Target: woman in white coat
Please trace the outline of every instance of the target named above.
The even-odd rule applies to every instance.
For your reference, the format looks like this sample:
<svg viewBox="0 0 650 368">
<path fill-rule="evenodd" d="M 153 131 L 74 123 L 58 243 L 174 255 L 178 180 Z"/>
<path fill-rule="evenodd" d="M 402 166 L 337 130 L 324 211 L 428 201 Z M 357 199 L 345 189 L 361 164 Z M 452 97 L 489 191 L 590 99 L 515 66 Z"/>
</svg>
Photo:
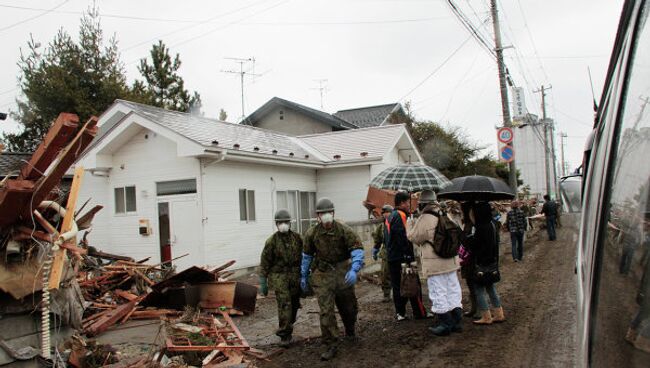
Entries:
<svg viewBox="0 0 650 368">
<path fill-rule="evenodd" d="M 433 191 L 426 190 L 421 193 L 420 200 L 421 215 L 408 234 L 408 238 L 417 248 L 421 263 L 421 276 L 427 280 L 429 295 L 432 305 L 431 310 L 437 317 L 438 323 L 429 329 L 437 336 L 446 336 L 453 332 L 458 332 L 462 330 L 461 324 L 462 316 L 462 293 L 457 273 L 460 267 L 459 257 L 443 258 L 437 255 L 432 247 L 439 216 L 447 216 L 440 208 Z"/>
</svg>

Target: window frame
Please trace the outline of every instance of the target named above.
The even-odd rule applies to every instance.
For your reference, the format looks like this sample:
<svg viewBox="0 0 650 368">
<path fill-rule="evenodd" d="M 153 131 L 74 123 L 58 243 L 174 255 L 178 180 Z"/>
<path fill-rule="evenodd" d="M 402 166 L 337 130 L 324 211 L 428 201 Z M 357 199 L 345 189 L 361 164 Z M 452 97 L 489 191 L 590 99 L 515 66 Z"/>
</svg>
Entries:
<svg viewBox="0 0 650 368">
<path fill-rule="evenodd" d="M 113 189 L 114 216 L 125 216 L 137 214 L 137 187 L 134 183 L 133 185 L 126 185 L 115 187 Z M 129 211 L 128 192 L 132 188 L 133 193 L 133 209 Z M 122 193 L 122 205 L 123 211 L 118 211 L 118 197 L 117 195 L 119 189 Z"/>
<path fill-rule="evenodd" d="M 248 189 L 244 189 L 240 188 L 238 192 L 240 215 L 240 222 L 253 223 L 257 221 L 256 211 L 256 207 L 255 190 Z"/>
</svg>

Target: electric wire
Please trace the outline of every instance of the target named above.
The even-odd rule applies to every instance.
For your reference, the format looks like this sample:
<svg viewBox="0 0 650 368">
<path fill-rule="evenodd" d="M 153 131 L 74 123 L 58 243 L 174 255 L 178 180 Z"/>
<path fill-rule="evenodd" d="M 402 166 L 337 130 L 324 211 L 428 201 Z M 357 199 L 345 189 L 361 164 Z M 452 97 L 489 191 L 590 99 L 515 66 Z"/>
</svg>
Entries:
<svg viewBox="0 0 650 368">
<path fill-rule="evenodd" d="M 4 31 L 23 24 L 41 17 L 46 15 L 54 11 L 69 2 L 69 0 L 65 0 L 56 6 L 50 9 L 46 9 L 42 12 L 36 15 L 22 20 L 4 27 L 0 28 L 0 33 Z"/>
<path fill-rule="evenodd" d="M 404 99 L 410 95 L 421 86 L 434 75 L 443 67 L 465 46 L 472 37 L 471 35 L 465 39 L 450 55 L 445 58 L 441 64 L 440 64 L 421 81 L 410 90 L 397 101 L 401 102 L 405 100 Z"/>
<path fill-rule="evenodd" d="M 523 9 L 521 2 L 521 0 L 517 0 L 518 5 L 527 34 L 531 42 L 534 54 L 538 61 L 540 67 L 547 81 L 550 79 L 544 67 L 542 60 L 540 59 L 536 44 L 532 35 L 532 32 L 528 24 L 527 18 Z"/>
</svg>

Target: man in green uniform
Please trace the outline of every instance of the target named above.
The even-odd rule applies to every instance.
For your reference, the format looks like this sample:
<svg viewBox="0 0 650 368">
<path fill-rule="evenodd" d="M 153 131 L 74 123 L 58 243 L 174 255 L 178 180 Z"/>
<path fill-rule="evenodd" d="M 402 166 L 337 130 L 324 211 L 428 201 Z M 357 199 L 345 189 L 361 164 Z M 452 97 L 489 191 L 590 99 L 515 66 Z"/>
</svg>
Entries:
<svg viewBox="0 0 650 368">
<path fill-rule="evenodd" d="M 310 228 L 305 236 L 302 258 L 300 287 L 306 292 L 308 288 L 308 279 L 311 271 L 311 285 L 317 298 L 320 310 L 320 323 L 322 339 L 326 349 L 321 355 L 321 360 L 330 360 L 337 354 L 339 332 L 334 309 L 336 305 L 345 328 L 346 337 L 354 338 L 358 307 L 354 286 L 357 280 L 357 274 L 364 265 L 364 252 L 359 236 L 349 227 L 341 222 L 334 220 L 334 204 L 328 198 L 322 198 L 317 202 L 316 209 L 318 224 Z"/>
<path fill-rule="evenodd" d="M 297 312 L 300 307 L 300 268 L 303 243 L 301 236 L 290 229 L 291 215 L 286 209 L 279 209 L 275 215 L 275 220 L 278 231 L 273 234 L 266 242 L 261 256 L 260 273 L 260 290 L 263 295 L 267 296 L 269 287 L 275 291 L 278 313 L 279 328 L 275 334 L 281 338 L 280 346 L 288 347 L 292 339 L 293 324 L 296 320 Z"/>
<path fill-rule="evenodd" d="M 393 211 L 393 207 L 387 204 L 382 207 L 383 222 L 377 227 L 373 233 L 374 247 L 372 251 L 372 256 L 375 261 L 379 258 L 381 258 L 381 285 L 383 293 L 383 302 L 389 302 L 392 288 L 390 278 L 390 274 L 388 266 L 388 262 L 384 238 L 386 230 L 386 222 L 388 218 Z"/>
</svg>

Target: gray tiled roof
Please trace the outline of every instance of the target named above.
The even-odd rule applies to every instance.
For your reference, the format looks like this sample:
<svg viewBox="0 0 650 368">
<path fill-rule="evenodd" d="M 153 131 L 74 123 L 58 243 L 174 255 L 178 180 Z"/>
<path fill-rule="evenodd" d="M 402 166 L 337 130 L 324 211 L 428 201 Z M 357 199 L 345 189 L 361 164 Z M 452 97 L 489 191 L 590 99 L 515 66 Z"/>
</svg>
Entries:
<svg viewBox="0 0 650 368">
<path fill-rule="evenodd" d="M 297 137 L 302 141 L 308 144 L 326 156 L 329 161 L 335 161 L 334 156 L 339 155 L 341 156 L 340 160 L 352 160 L 365 158 L 372 159 L 382 158 L 392 146 L 405 130 L 403 125 L 385 125 L 387 126 L 342 131 L 301 136 Z M 364 152 L 368 154 L 365 157 L 360 154 Z"/>
<path fill-rule="evenodd" d="M 277 97 L 273 97 L 258 109 L 243 120 L 240 124 L 247 125 L 253 125 L 265 115 L 278 106 L 280 106 L 302 113 L 337 129 L 347 129 L 356 128 L 356 125 L 351 125 L 347 122 L 335 116 L 322 111 L 318 110 L 290 101 Z"/>
<path fill-rule="evenodd" d="M 172 111 L 128 101 L 119 101 L 129 107 L 135 113 L 167 128 L 204 146 L 234 150 L 234 145 L 239 144 L 239 150 L 274 155 L 273 150 L 277 151 L 275 155 L 287 157 L 293 152 L 295 158 L 305 159 L 305 155 L 309 155 L 311 160 L 315 160 L 313 153 L 308 151 L 292 137 L 271 131 L 243 125 L 224 122 L 214 119 L 210 119 L 180 112 Z"/>
<path fill-rule="evenodd" d="M 390 114 L 392 112 L 400 107 L 399 103 L 398 103 L 375 106 L 338 111 L 333 115 L 352 124 L 360 128 L 372 127 L 381 125 Z"/>
<path fill-rule="evenodd" d="M 22 167 L 31 157 L 33 153 L 20 153 L 4 152 L 0 154 L 0 177 L 17 175 Z"/>
</svg>

